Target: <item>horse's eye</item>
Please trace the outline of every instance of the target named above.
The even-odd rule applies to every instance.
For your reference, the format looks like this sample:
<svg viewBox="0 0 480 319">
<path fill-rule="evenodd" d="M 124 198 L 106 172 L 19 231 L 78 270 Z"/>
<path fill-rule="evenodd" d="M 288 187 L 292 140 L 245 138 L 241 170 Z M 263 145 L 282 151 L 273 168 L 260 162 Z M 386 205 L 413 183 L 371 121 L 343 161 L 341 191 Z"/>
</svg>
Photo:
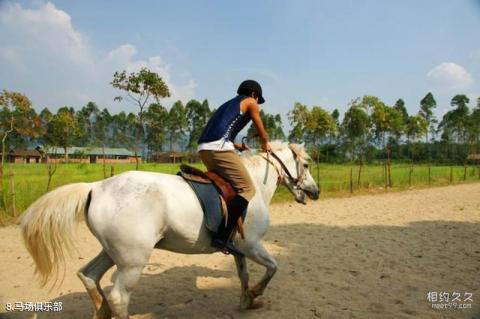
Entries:
<svg viewBox="0 0 480 319">
<path fill-rule="evenodd" d="M 308 169 L 308 164 L 304 164 L 304 168 Z"/>
</svg>

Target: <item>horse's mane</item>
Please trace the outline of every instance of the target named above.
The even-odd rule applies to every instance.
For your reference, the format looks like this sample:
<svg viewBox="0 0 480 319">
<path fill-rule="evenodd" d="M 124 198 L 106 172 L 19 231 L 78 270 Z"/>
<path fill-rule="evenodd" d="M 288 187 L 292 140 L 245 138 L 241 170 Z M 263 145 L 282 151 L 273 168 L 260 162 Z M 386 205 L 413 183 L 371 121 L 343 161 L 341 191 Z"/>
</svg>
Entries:
<svg viewBox="0 0 480 319">
<path fill-rule="evenodd" d="M 279 140 L 275 140 L 270 142 L 271 147 L 273 152 L 278 153 L 288 149 L 291 146 L 297 153 L 301 157 L 308 160 L 312 158 L 307 154 L 307 153 L 303 144 L 296 144 L 294 143 L 290 144 L 286 142 Z M 242 158 L 249 163 L 254 164 L 254 165 L 264 161 L 261 155 L 266 153 L 259 151 L 255 152 L 251 151 L 246 151 L 241 154 Z"/>
</svg>

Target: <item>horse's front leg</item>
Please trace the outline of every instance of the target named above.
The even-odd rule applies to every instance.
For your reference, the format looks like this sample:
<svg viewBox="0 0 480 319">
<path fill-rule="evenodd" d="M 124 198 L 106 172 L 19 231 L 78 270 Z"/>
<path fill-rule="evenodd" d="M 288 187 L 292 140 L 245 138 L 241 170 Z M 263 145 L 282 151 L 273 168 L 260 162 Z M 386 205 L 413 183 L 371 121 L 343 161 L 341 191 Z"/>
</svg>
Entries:
<svg viewBox="0 0 480 319">
<path fill-rule="evenodd" d="M 241 284 L 241 292 L 240 305 L 241 309 L 247 309 L 251 307 L 254 297 L 249 293 L 248 288 L 249 276 L 247 268 L 247 265 L 245 257 L 234 256 L 238 274 Z"/>
<path fill-rule="evenodd" d="M 251 252 L 251 254 L 247 256 L 254 261 L 266 267 L 266 272 L 262 278 L 253 288 L 249 290 L 249 294 L 254 298 L 262 295 L 265 289 L 277 270 L 277 263 L 275 259 L 271 256 L 261 243 L 258 243 Z"/>
</svg>

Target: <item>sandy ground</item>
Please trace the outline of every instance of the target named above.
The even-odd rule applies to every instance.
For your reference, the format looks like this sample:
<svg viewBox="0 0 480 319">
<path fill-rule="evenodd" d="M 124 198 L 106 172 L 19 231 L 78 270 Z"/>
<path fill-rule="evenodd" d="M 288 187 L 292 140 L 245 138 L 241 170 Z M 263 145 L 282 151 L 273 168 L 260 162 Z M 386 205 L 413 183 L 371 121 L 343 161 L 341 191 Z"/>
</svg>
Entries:
<svg viewBox="0 0 480 319">
<path fill-rule="evenodd" d="M 294 204 L 272 205 L 271 210 L 271 226 L 266 238 L 266 245 L 279 262 L 279 269 L 262 299 L 264 306 L 257 310 L 240 311 L 238 305 L 240 289 L 233 258 L 220 254 L 187 256 L 161 251 L 154 252 L 133 295 L 130 307 L 133 318 L 379 318 L 480 318 L 480 184 L 471 184 L 394 193 L 310 202 L 305 206 Z M 81 283 L 75 275 L 76 270 L 97 254 L 101 247 L 83 224 L 78 231 L 78 252 L 68 261 L 66 277 L 60 288 L 50 291 L 40 288 L 34 279 L 31 259 L 22 245 L 18 226 L 12 226 L 0 229 L 0 300 L 2 308 L 6 302 L 62 301 L 63 312 L 38 314 L 38 318 L 91 318 L 92 305 Z M 460 293 L 462 301 L 471 292 L 473 301 L 468 303 L 471 309 L 432 309 L 432 303 L 427 300 L 427 292 L 437 292 Z M 263 273 L 263 269 L 249 261 L 251 281 L 258 279 Z M 33 318 L 32 313 L 2 313 L 0 318 Z M 111 287 L 110 277 L 113 271 L 109 271 L 102 281 L 104 287 Z"/>
</svg>

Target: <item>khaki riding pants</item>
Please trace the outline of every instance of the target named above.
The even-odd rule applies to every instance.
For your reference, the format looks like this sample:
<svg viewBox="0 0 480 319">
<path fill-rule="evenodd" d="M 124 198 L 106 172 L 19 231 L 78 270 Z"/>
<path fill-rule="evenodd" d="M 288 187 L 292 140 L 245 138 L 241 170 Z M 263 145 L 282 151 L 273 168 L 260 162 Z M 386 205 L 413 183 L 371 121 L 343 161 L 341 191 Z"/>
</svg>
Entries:
<svg viewBox="0 0 480 319">
<path fill-rule="evenodd" d="M 235 151 L 223 151 L 201 150 L 199 153 L 201 159 L 209 171 L 213 171 L 218 174 L 230 183 L 238 195 L 242 196 L 245 200 L 250 201 L 255 194 L 255 187 L 251 179 L 249 174 L 241 160 L 240 156 L 235 153 Z"/>
</svg>

